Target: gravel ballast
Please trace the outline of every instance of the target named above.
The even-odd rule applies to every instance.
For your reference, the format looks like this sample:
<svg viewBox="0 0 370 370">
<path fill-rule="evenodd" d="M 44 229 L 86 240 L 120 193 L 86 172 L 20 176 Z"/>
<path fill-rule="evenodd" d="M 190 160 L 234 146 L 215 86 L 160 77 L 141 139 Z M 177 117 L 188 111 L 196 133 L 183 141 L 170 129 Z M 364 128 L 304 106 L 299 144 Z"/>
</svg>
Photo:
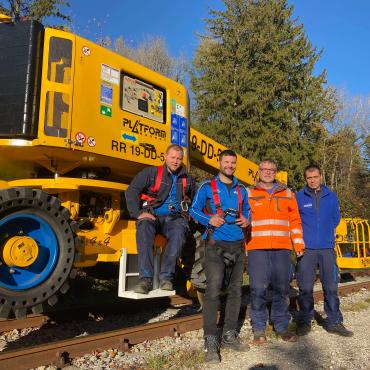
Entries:
<svg viewBox="0 0 370 370">
<path fill-rule="evenodd" d="M 212 365 L 204 363 L 202 351 L 203 345 L 202 330 L 190 332 L 177 337 L 167 337 L 149 342 L 145 342 L 131 348 L 131 352 L 125 353 L 114 349 L 98 352 L 89 353 L 79 358 L 74 359 L 69 369 L 83 369 L 90 370 L 113 369 L 121 370 L 126 369 L 246 369 L 292 370 L 297 369 L 370 369 L 370 291 L 364 289 L 359 292 L 350 295 L 341 299 L 341 304 L 345 326 L 355 333 L 350 339 L 327 333 L 319 324 L 314 324 L 311 332 L 306 337 L 300 337 L 298 343 L 287 343 L 277 338 L 272 331 L 268 331 L 268 344 L 261 346 L 253 345 L 251 327 L 248 319 L 244 322 L 240 333 L 242 340 L 250 344 L 250 351 L 243 353 L 238 353 L 228 350 L 221 350 L 222 360 L 220 364 Z M 27 329 L 19 333 L 13 332 L 0 335 L 0 345 L 5 348 L 8 341 L 14 341 L 19 334 L 27 336 Z M 315 305 L 317 311 L 323 315 L 323 303 Z M 53 366 L 42 366 L 37 370 L 56 370 Z M 175 314 L 176 310 L 170 309 L 169 317 Z M 150 321 L 156 321 L 153 317 Z"/>
</svg>

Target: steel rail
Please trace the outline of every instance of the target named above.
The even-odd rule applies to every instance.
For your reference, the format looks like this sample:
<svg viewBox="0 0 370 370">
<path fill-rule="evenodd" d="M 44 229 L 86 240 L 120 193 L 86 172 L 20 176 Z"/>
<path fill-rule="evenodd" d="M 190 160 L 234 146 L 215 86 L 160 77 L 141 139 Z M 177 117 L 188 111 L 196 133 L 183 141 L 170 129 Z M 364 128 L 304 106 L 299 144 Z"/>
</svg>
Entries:
<svg viewBox="0 0 370 370">
<path fill-rule="evenodd" d="M 131 300 L 123 302 L 116 302 L 112 305 L 106 304 L 100 307 L 76 307 L 69 309 L 65 309 L 43 314 L 31 314 L 23 319 L 8 319 L 0 320 L 0 333 L 10 331 L 16 329 L 22 329 L 27 328 L 40 327 L 47 323 L 54 322 L 60 323 L 66 321 L 70 321 L 71 316 L 75 319 L 88 319 L 96 315 L 103 315 L 109 313 L 128 313 L 137 312 L 143 305 L 143 300 L 139 301 L 134 301 Z M 167 297 L 154 299 L 150 299 L 151 307 L 175 306 L 180 305 L 190 305 L 194 303 L 190 298 L 186 298 L 178 295 Z"/>
<path fill-rule="evenodd" d="M 188 331 L 196 330 L 202 328 L 202 314 L 197 314 L 182 318 L 174 319 L 162 322 L 106 332 L 106 333 L 65 340 L 35 347 L 32 347 L 21 350 L 11 351 L 0 354 L 0 370 L 22 370 L 48 364 L 52 364 L 60 367 L 69 362 L 72 358 L 86 354 L 94 350 L 105 350 L 111 348 L 115 348 L 124 351 L 128 351 L 130 346 L 148 340 L 157 339 L 166 336 L 173 336 L 184 333 Z M 370 280 L 358 283 L 345 285 L 339 287 L 338 291 L 341 297 L 360 290 L 363 288 L 370 289 Z M 314 293 L 314 300 L 317 302 L 322 299 L 322 292 L 318 291 Z"/>
<path fill-rule="evenodd" d="M 152 340 L 167 336 L 173 336 L 202 328 L 202 314 L 197 314 L 188 317 L 175 319 L 163 322 L 143 325 L 126 329 L 107 332 L 107 333 L 60 341 L 55 343 L 33 347 L 22 350 L 12 351 L 6 352 L 0 355 L 0 370 L 22 370 L 40 366 L 40 364 L 52 364 L 58 366 L 62 366 L 72 358 L 83 355 L 93 350 L 100 350 L 112 348 L 116 348 L 123 351 L 128 351 L 130 345 L 138 344 L 146 340 Z"/>
</svg>

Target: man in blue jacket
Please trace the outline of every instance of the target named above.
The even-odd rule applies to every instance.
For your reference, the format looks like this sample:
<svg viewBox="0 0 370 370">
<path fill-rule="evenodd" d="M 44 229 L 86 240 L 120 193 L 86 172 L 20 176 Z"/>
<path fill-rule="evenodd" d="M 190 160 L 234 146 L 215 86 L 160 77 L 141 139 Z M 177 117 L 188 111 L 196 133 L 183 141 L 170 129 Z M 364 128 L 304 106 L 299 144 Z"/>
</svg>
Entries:
<svg viewBox="0 0 370 370">
<path fill-rule="evenodd" d="M 244 237 L 244 230 L 248 225 L 249 209 L 248 198 L 246 189 L 233 175 L 236 169 L 237 157 L 234 151 L 225 150 L 219 154 L 219 173 L 216 178 L 203 182 L 195 196 L 190 212 L 193 218 L 206 227 L 203 237 L 205 241 L 205 262 L 206 288 L 203 306 L 203 324 L 205 344 L 205 362 L 220 363 L 219 344 L 217 337 L 217 313 L 220 303 L 220 295 L 224 283 L 226 286 L 227 294 L 224 325 L 222 339 L 222 346 L 238 351 L 245 351 L 250 348 L 246 345 L 241 343 L 236 329 L 241 303 L 241 288 L 245 262 Z"/>
<path fill-rule="evenodd" d="M 337 288 L 340 277 L 336 262 L 335 243 L 335 230 L 340 221 L 340 212 L 338 200 L 336 194 L 327 187 L 321 184 L 322 178 L 320 168 L 316 165 L 310 165 L 305 168 L 304 174 L 306 185 L 303 190 L 297 193 L 296 197 L 302 222 L 304 242 L 306 247 L 305 254 L 298 260 L 297 279 L 299 290 L 298 302 L 299 306 L 297 335 L 307 335 L 311 329 L 311 322 L 314 316 L 313 288 L 318 266 L 324 294 L 324 309 L 327 316 L 326 330 L 331 333 L 347 337 L 354 335 L 343 326 L 343 318 L 339 308 L 339 299 L 337 293 Z"/>
</svg>

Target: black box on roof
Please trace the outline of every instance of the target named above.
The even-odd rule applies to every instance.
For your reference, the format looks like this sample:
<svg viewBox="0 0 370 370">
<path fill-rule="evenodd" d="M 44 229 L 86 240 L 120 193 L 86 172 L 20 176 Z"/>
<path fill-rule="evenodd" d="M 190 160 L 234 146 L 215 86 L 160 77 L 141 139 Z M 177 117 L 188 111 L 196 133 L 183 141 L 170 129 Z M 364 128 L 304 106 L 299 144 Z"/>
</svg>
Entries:
<svg viewBox="0 0 370 370">
<path fill-rule="evenodd" d="M 37 136 L 37 131 L 40 85 L 42 61 L 43 32 L 44 28 L 39 22 L 33 21 L 24 21 L 17 23 L 0 23 L 0 137 L 5 138 L 33 138 Z"/>
</svg>

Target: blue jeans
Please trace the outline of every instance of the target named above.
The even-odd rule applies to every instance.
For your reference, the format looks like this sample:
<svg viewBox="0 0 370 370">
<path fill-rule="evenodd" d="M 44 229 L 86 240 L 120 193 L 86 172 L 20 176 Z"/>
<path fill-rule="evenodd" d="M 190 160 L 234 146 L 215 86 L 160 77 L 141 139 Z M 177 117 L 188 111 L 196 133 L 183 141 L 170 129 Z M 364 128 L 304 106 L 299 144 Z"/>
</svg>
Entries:
<svg viewBox="0 0 370 370">
<path fill-rule="evenodd" d="M 242 279 L 245 266 L 245 254 L 243 241 L 228 242 L 224 241 L 216 241 L 216 245 L 212 245 L 206 241 L 205 254 L 205 271 L 207 284 L 204 298 L 203 309 L 203 323 L 204 335 L 216 335 L 217 331 L 217 314 L 220 304 L 220 296 L 224 282 L 227 294 L 225 310 L 223 331 L 236 330 L 241 303 L 241 291 Z M 234 262 L 231 266 L 226 266 L 222 253 L 229 253 L 234 256 Z"/>
<path fill-rule="evenodd" d="M 299 303 L 298 321 L 309 325 L 314 317 L 313 288 L 316 276 L 316 271 L 318 266 L 324 295 L 324 309 L 327 316 L 328 327 L 334 326 L 342 322 L 343 318 L 339 308 L 339 299 L 337 293 L 337 289 L 340 278 L 336 262 L 336 255 L 334 249 L 307 249 L 302 257 L 298 262 L 296 275 L 299 289 L 298 305 Z"/>
<path fill-rule="evenodd" d="M 153 278 L 154 270 L 154 264 L 153 245 L 156 234 L 160 233 L 167 238 L 167 244 L 162 258 L 160 276 L 159 275 L 160 280 L 172 280 L 174 275 L 177 261 L 181 254 L 182 247 L 183 247 L 188 226 L 184 218 L 179 215 L 170 215 L 168 216 L 157 216 L 155 221 L 150 219 L 145 218 L 137 221 L 136 239 L 138 254 L 139 276 L 141 278 Z"/>
<path fill-rule="evenodd" d="M 289 312 L 289 296 L 290 280 L 292 268 L 291 259 L 291 250 L 280 249 L 278 250 L 252 250 L 248 252 L 248 266 L 250 282 L 251 298 L 250 314 L 253 332 L 265 332 L 268 317 L 267 300 L 267 292 L 270 285 L 272 289 L 272 295 L 271 320 L 277 333 L 287 330 L 291 316 Z"/>
</svg>

